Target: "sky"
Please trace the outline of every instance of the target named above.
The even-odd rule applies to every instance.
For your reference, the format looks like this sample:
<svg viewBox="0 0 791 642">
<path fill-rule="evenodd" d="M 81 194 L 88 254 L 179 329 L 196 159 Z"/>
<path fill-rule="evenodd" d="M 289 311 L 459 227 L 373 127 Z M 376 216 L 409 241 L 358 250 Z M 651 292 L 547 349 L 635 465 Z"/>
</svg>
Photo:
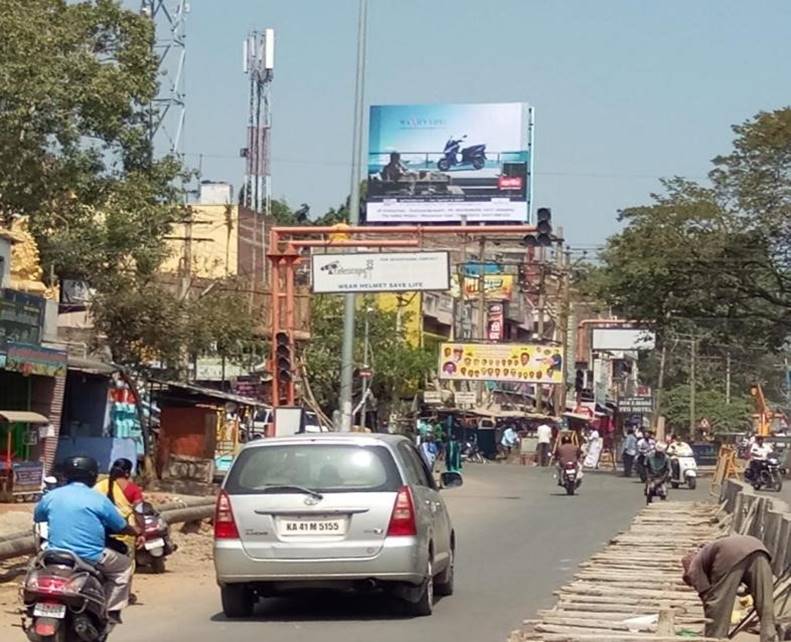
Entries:
<svg viewBox="0 0 791 642">
<path fill-rule="evenodd" d="M 369 0 L 368 45 L 366 60 L 365 105 L 435 102 L 530 102 L 536 109 L 534 205 L 552 207 L 554 226 L 562 226 L 570 245 L 593 247 L 618 230 L 617 210 L 647 201 L 660 187 L 658 178 L 676 175 L 704 179 L 712 157 L 730 150 L 731 127 L 758 112 L 791 105 L 791 2 L 784 0 L 741 1 L 727 0 L 497 0 Z M 275 75 L 272 87 L 272 180 L 274 196 L 295 206 L 308 202 L 314 217 L 343 202 L 349 193 L 358 0 L 192 0 L 187 25 L 186 91 L 187 108 L 183 147 L 188 163 L 201 166 L 203 179 L 230 181 L 238 191 L 244 170 L 238 151 L 244 146 L 249 87 L 241 68 L 242 39 L 250 29 L 276 29 Z"/>
</svg>

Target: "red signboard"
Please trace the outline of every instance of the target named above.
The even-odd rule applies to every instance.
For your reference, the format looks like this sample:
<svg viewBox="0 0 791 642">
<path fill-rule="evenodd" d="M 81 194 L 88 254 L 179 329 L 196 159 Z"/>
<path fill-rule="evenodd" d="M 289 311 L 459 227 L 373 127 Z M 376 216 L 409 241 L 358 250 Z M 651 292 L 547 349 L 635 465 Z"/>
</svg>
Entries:
<svg viewBox="0 0 791 642">
<path fill-rule="evenodd" d="M 500 176 L 498 180 L 498 188 L 501 190 L 507 190 L 512 189 L 517 190 L 521 190 L 523 185 L 523 176 Z"/>
<path fill-rule="evenodd" d="M 493 303 L 488 306 L 487 317 L 487 339 L 490 341 L 501 341 L 504 337 L 504 308 L 503 304 L 497 303 Z"/>
</svg>

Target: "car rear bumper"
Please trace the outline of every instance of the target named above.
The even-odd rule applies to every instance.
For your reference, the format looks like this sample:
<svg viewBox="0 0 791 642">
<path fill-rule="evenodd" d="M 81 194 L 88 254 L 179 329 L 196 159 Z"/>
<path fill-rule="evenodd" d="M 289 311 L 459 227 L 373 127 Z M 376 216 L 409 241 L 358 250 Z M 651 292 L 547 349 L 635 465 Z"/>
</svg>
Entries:
<svg viewBox="0 0 791 642">
<path fill-rule="evenodd" d="M 372 557 L 333 559 L 255 559 L 247 555 L 239 540 L 222 540 L 214 542 L 214 562 L 218 584 L 282 582 L 319 583 L 330 581 L 353 581 L 371 579 L 384 582 L 403 582 L 417 585 L 423 583 L 428 551 L 422 551 L 417 538 L 404 537 L 400 538 L 388 538 L 378 553 Z"/>
</svg>

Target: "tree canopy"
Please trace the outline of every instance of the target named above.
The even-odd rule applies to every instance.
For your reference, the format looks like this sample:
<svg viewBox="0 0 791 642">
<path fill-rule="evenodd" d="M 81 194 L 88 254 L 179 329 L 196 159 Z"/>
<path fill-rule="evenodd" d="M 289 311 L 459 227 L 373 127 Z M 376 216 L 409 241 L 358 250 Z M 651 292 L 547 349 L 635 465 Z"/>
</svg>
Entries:
<svg viewBox="0 0 791 642">
<path fill-rule="evenodd" d="M 696 337 L 703 356 L 731 353 L 735 375 L 743 386 L 747 381 L 771 382 L 782 375 L 777 358 L 786 351 L 791 323 L 791 107 L 763 113 L 733 128 L 735 136 L 732 152 L 714 159 L 707 185 L 678 177 L 663 181 L 664 192 L 652 195 L 652 203 L 625 208 L 620 215 L 626 227 L 607 241 L 599 265 L 590 270 L 584 285 L 626 319 L 640 322 L 656 330 L 661 346 Z M 686 382 L 688 367 L 669 368 L 669 387 Z M 671 405 L 681 394 L 678 390 L 667 402 Z M 713 367 L 721 376 L 724 361 Z"/>
</svg>

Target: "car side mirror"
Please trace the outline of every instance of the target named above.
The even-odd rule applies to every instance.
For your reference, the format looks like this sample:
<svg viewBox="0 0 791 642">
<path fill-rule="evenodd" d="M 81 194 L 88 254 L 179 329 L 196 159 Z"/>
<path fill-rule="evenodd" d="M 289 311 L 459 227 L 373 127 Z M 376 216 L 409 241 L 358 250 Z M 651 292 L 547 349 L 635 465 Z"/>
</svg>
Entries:
<svg viewBox="0 0 791 642">
<path fill-rule="evenodd" d="M 444 472 L 440 474 L 441 479 L 441 483 L 443 488 L 450 488 L 459 487 L 463 485 L 463 478 L 461 474 L 457 472 Z"/>
</svg>

